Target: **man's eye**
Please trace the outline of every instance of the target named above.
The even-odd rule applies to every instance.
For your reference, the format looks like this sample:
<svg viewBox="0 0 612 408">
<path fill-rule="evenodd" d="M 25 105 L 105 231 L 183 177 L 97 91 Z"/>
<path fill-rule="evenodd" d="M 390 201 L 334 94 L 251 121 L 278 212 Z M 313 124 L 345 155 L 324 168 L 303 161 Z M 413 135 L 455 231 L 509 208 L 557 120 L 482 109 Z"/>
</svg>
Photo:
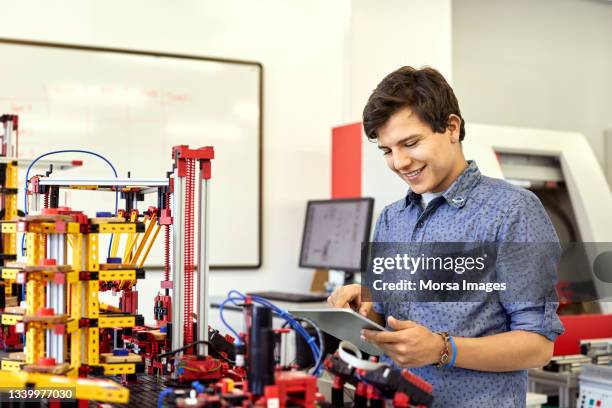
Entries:
<svg viewBox="0 0 612 408">
<path fill-rule="evenodd" d="M 392 151 L 382 151 L 384 156 L 389 155 L 391 152 Z"/>
<path fill-rule="evenodd" d="M 404 144 L 404 146 L 410 148 L 414 147 L 419 143 L 417 142 L 410 142 L 412 143 L 408 143 Z"/>
</svg>

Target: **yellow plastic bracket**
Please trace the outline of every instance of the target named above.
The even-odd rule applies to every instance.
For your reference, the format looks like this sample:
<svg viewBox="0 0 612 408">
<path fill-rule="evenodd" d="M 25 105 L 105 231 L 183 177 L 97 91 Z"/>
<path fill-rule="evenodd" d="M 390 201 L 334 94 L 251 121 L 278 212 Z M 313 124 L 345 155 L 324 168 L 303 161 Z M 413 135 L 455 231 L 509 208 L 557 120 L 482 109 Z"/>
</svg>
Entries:
<svg viewBox="0 0 612 408">
<path fill-rule="evenodd" d="M 4 325 L 14 325 L 18 323 L 19 322 L 23 321 L 23 317 L 22 315 L 8 314 L 2 314 L 1 323 Z"/>
<path fill-rule="evenodd" d="M 20 269 L 10 268 L 3 268 L 2 271 L 2 278 L 4 279 L 8 279 L 15 280 L 17 276 L 17 273 L 21 271 Z"/>
<path fill-rule="evenodd" d="M 87 363 L 91 365 L 99 365 L 99 349 L 98 345 L 99 335 L 99 328 L 88 328 L 87 339 Z"/>
<path fill-rule="evenodd" d="M 111 316 L 101 316 L 98 320 L 98 327 L 101 328 L 129 327 L 135 326 L 135 316 L 119 316 L 115 317 Z"/>
<path fill-rule="evenodd" d="M 130 262 L 132 265 L 136 264 L 141 254 L 144 249 L 153 230 L 156 225 L 157 215 L 153 213 L 148 223 L 144 234 L 138 245 L 137 249 L 134 255 L 130 260 Z"/>
<path fill-rule="evenodd" d="M 100 364 L 104 369 L 104 375 L 130 374 L 134 374 L 136 372 L 135 368 L 135 364 L 131 363 L 124 363 L 120 364 Z"/>
<path fill-rule="evenodd" d="M 133 223 L 104 223 L 99 225 L 99 233 L 128 233 L 136 231 L 136 225 Z"/>
<path fill-rule="evenodd" d="M 17 231 L 17 223 L 15 222 L 3 222 L 1 225 L 1 231 L 3 234 L 10 233 L 16 233 Z"/>
<path fill-rule="evenodd" d="M 21 366 L 23 363 L 19 361 L 7 360 L 2 360 L 1 365 L 1 370 L 6 371 L 10 371 L 17 372 L 21 370 Z M 1 375 L 0 375 L 1 378 L 3 376 Z"/>
<path fill-rule="evenodd" d="M 136 270 L 130 270 L 124 269 L 126 270 L 103 270 L 99 271 L 99 281 L 105 281 L 126 280 L 132 280 L 136 279 Z"/>
<path fill-rule="evenodd" d="M 161 225 L 157 225 L 153 236 L 151 240 L 150 240 L 146 250 L 138 266 L 140 269 L 143 266 L 154 243 L 155 242 L 161 228 Z"/>
</svg>

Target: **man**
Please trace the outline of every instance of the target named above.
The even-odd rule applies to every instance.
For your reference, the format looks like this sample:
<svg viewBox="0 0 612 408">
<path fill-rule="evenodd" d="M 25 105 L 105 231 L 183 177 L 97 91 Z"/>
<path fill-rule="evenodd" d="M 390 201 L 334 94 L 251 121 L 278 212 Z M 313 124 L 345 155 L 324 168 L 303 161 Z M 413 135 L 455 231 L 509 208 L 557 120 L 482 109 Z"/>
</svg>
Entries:
<svg viewBox="0 0 612 408">
<path fill-rule="evenodd" d="M 406 197 L 384 208 L 377 221 L 374 237 L 375 242 L 545 242 L 558 244 L 556 233 L 540 202 L 534 194 L 503 181 L 482 176 L 475 162 L 465 161 L 461 146 L 465 133 L 464 122 L 453 90 L 440 73 L 431 68 L 418 69 L 403 67 L 385 77 L 371 95 L 363 112 L 364 129 L 369 139 L 377 142 L 388 167 L 410 186 Z M 359 285 L 348 285 L 334 291 L 327 301 L 335 307 L 351 307 L 381 324 L 386 324 L 389 332 L 363 331 L 362 336 L 382 349 L 395 366 L 408 368 L 433 384 L 436 407 L 524 407 L 526 403 L 527 368 L 544 366 L 552 356 L 553 341 L 564 330 L 556 313 L 557 302 L 439 302 L 369 303 L 361 301 Z M 552 288 L 554 279 L 538 278 L 546 286 Z"/>
</svg>

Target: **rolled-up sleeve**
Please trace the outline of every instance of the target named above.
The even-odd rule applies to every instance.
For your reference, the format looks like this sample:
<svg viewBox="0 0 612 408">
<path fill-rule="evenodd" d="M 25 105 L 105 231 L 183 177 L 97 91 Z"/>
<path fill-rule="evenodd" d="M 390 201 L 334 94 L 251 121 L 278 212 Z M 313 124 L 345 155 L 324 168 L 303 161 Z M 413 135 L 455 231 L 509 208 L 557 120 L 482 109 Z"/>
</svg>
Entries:
<svg viewBox="0 0 612 408">
<path fill-rule="evenodd" d="M 527 302 L 509 302 L 503 304 L 510 319 L 510 330 L 522 330 L 537 333 L 545 337 L 551 341 L 555 341 L 558 336 L 563 333 L 564 329 L 562 324 L 556 312 L 558 306 L 558 302 L 544 302 L 540 304 L 527 304 Z"/>
<path fill-rule="evenodd" d="M 521 198 L 510 205 L 498 233 L 498 240 L 500 244 L 498 248 L 497 269 L 500 280 L 508 282 L 513 289 L 504 297 L 502 304 L 508 316 L 510 330 L 522 330 L 537 333 L 553 341 L 565 330 L 557 314 L 558 304 L 555 287 L 557 276 L 556 272 L 561 252 L 555 230 L 539 199 L 532 192 L 526 192 Z"/>
</svg>

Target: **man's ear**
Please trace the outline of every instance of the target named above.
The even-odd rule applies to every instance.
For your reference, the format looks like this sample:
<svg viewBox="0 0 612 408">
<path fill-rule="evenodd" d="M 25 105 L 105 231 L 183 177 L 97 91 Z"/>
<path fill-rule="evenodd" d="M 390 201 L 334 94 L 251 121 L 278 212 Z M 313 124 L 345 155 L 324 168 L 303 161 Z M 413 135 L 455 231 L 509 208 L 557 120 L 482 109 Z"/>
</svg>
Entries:
<svg viewBox="0 0 612 408">
<path fill-rule="evenodd" d="M 461 122 L 462 122 L 461 118 L 455 114 L 450 114 L 448 119 L 447 128 L 450 133 L 450 139 L 452 143 L 459 143 Z"/>
</svg>

